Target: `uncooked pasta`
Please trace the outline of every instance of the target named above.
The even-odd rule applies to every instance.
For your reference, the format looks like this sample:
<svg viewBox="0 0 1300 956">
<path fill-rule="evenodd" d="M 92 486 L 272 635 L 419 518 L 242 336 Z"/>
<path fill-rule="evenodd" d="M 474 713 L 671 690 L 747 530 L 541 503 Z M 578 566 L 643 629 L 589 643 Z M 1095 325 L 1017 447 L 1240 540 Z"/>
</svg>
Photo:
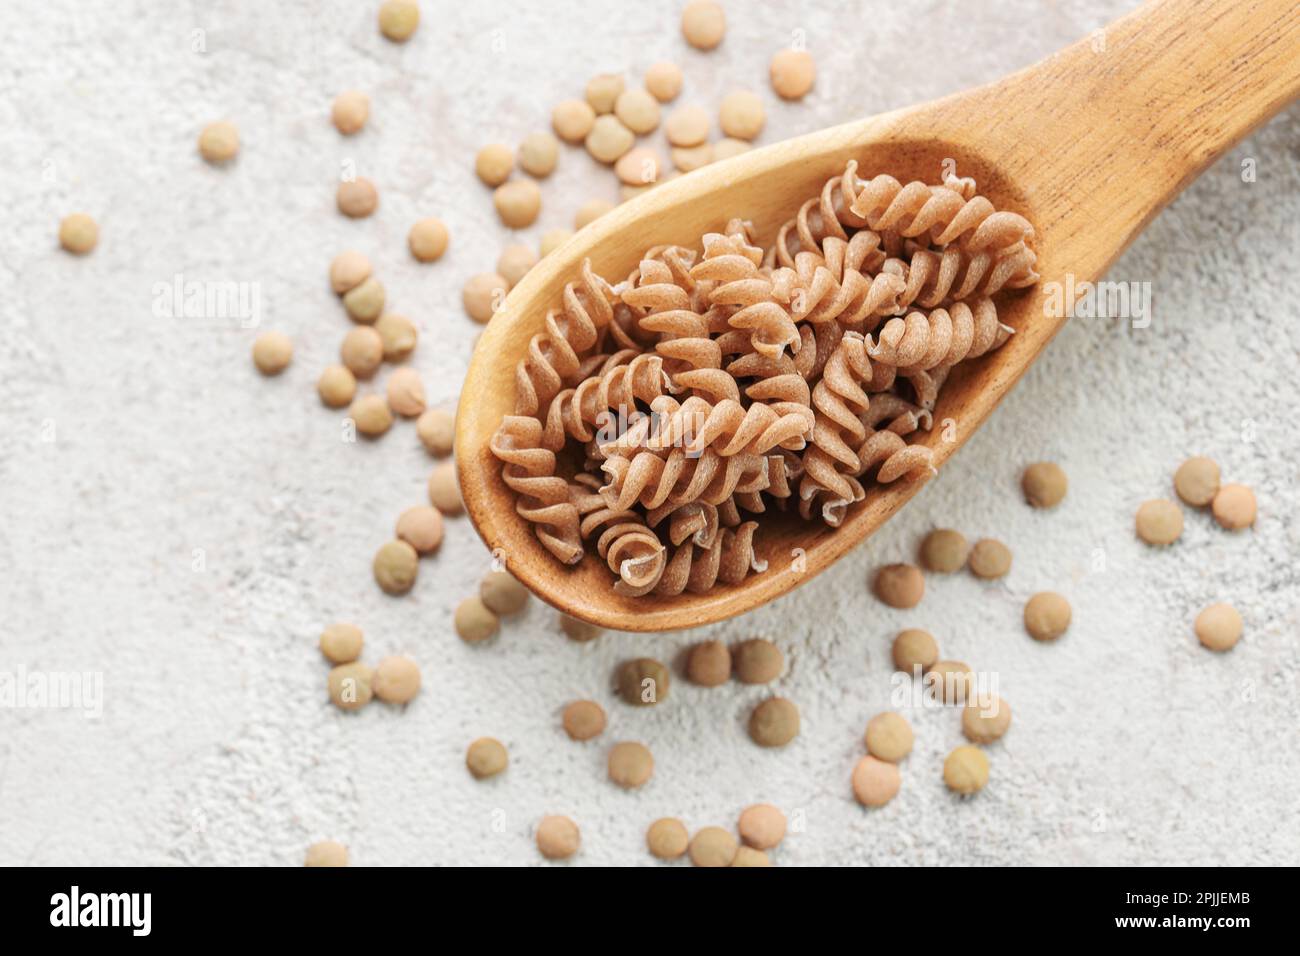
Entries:
<svg viewBox="0 0 1300 956">
<path fill-rule="evenodd" d="M 505 417 L 490 446 L 521 515 L 545 548 L 566 565 L 591 555 L 609 568 L 617 593 L 630 597 L 700 593 L 768 570 L 759 550 L 766 513 L 787 512 L 837 528 L 877 485 L 925 479 L 936 471 L 927 439 L 941 390 L 953 366 L 1000 348 L 1014 332 L 999 319 L 998 299 L 1037 282 L 1033 227 L 1023 216 L 994 207 L 969 178 L 947 177 L 940 185 L 900 181 L 884 173 L 863 180 L 852 161 L 778 228 L 770 246 L 759 245 L 751 225 L 737 217 L 701 237 L 697 247 L 670 245 L 648 249 L 635 269 L 619 283 L 600 278 L 585 261 L 517 365 L 514 411 Z"/>
</svg>

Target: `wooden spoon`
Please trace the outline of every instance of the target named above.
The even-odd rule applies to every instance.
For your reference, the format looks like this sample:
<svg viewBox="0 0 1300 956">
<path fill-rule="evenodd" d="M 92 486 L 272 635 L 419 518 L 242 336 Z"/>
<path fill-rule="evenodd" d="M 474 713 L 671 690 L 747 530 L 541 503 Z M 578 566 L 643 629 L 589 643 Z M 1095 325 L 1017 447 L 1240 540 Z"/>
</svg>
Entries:
<svg viewBox="0 0 1300 956">
<path fill-rule="evenodd" d="M 1158 211 L 1213 161 L 1300 93 L 1300 6 L 1293 0 L 1166 0 L 1151 3 L 1052 57 L 989 86 L 782 142 L 693 172 L 663 185 L 601 217 L 531 269 L 481 335 L 462 391 L 455 438 L 460 481 L 468 513 L 487 545 L 536 594 L 570 615 L 610 628 L 639 631 L 687 629 L 736 615 L 780 596 L 832 564 L 882 525 L 919 489 L 921 481 L 873 487 L 837 530 L 774 511 L 762 516 L 755 545 L 770 567 L 737 585 L 673 597 L 620 598 L 605 564 L 590 553 L 578 566 L 565 567 L 539 544 L 529 524 L 520 518 L 488 445 L 503 416 L 513 410 L 515 366 L 585 259 L 612 283 L 626 277 L 650 245 L 676 243 L 691 246 L 735 216 L 752 220 L 761 245 L 852 158 L 866 177 L 885 171 L 899 179 L 938 182 L 948 163 L 977 183 L 998 208 L 1020 212 L 1034 224 L 1042 283 L 999 303 L 1002 320 L 1018 330 L 1002 348 L 957 368 L 944 387 L 928 442 L 939 466 L 975 431 L 1066 321 L 1047 301 L 1053 286 L 1097 280 Z"/>
</svg>

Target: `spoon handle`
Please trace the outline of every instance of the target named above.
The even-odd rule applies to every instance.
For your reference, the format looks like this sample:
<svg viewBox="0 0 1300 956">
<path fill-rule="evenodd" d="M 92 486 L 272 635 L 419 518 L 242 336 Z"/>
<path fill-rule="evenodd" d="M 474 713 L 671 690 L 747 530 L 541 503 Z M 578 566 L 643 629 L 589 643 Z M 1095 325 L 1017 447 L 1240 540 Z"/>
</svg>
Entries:
<svg viewBox="0 0 1300 956">
<path fill-rule="evenodd" d="M 1034 223 L 1041 232 L 1052 232 L 1077 273 L 1100 275 L 1159 210 L 1211 163 L 1300 94 L 1300 4 L 1294 0 L 1155 0 L 1043 62 L 988 87 L 952 98 L 950 120 L 958 123 L 977 104 L 989 135 L 985 157 L 1017 183 L 1036 209 L 1047 211 L 1048 221 Z"/>
</svg>

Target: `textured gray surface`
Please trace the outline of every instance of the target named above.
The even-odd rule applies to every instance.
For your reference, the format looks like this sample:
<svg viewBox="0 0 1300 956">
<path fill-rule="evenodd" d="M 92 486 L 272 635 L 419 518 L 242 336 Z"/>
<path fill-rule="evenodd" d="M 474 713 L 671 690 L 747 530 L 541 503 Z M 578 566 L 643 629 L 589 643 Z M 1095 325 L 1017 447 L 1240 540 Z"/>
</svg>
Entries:
<svg viewBox="0 0 1300 956">
<path fill-rule="evenodd" d="M 419 322 L 424 339 L 413 360 L 435 400 L 454 402 L 476 330 L 458 308 L 462 280 L 489 267 L 506 238 L 470 168 L 476 147 L 545 127 L 552 102 L 579 94 L 589 75 L 674 59 L 686 69 L 684 98 L 711 107 L 734 85 L 763 91 L 770 110 L 765 142 L 989 81 L 1105 24 L 1126 2 L 859 4 L 851 31 L 834 3 L 747 4 L 716 53 L 688 51 L 676 28 L 678 4 L 540 4 L 425 4 L 424 26 L 404 48 L 379 38 L 370 1 L 174 4 L 17 0 L 0 41 L 5 227 L 0 236 L 0 670 L 102 671 L 103 719 L 61 710 L 0 710 L 0 863 L 297 864 L 313 839 L 343 839 L 357 864 L 537 862 L 531 828 L 543 813 L 570 813 L 583 827 L 582 863 L 644 864 L 643 828 L 661 814 L 730 827 L 748 802 L 776 802 L 800 824 L 775 856 L 779 863 L 1295 863 L 1300 849 L 1293 811 L 1300 770 L 1297 382 L 1300 222 L 1300 112 L 1286 112 L 1224 158 L 1157 219 L 1111 274 L 1153 285 L 1155 321 L 1141 332 L 1109 320 L 1073 321 L 982 431 L 885 531 L 831 571 L 773 606 L 693 635 L 606 637 L 586 647 L 568 643 L 538 601 L 486 646 L 466 647 L 450 632 L 450 608 L 474 589 L 490 558 L 462 518 L 404 600 L 378 594 L 368 564 L 401 509 L 421 501 L 429 462 L 406 423 L 375 444 L 346 444 L 312 388 L 348 324 L 323 280 L 330 256 L 351 245 L 369 251 L 396 307 Z M 991 748 L 992 784 L 974 800 L 956 801 L 940 783 L 942 756 L 961 739 L 954 711 L 911 712 L 918 737 L 895 802 L 866 814 L 847 786 L 867 718 L 890 703 L 889 638 L 908 624 L 932 629 L 946 654 L 996 674 L 1016 716 L 1008 737 Z M 780 753 L 750 744 L 743 722 L 763 688 L 676 686 L 665 706 L 632 713 L 607 691 L 614 663 L 636 651 L 670 659 L 699 636 L 736 638 L 771 636 L 789 660 L 776 689 L 801 705 L 804 733 Z M 1230 536 L 1191 512 L 1182 542 L 1164 553 L 1141 548 L 1130 530 L 1138 502 L 1169 493 L 1172 469 L 1189 453 L 1209 454 L 1259 495 L 1258 529 Z M 908 614 L 882 608 L 864 587 L 870 567 L 906 557 L 933 524 L 1004 538 L 1017 556 L 1005 582 L 931 578 L 924 604 Z M 326 703 L 317 631 L 339 617 L 366 628 L 369 658 L 406 651 L 422 664 L 426 689 L 404 712 L 379 705 L 345 716 Z M 231 322 L 156 317 L 153 286 L 175 276 L 260 283 L 264 326 L 292 335 L 296 361 L 279 380 L 261 380 L 247 358 L 254 332 Z M 615 184 L 580 151 L 565 150 L 530 241 Z M 801 105 L 777 104 L 766 84 L 767 57 L 802 29 L 821 69 L 816 93 Z M 1019 626 L 1023 599 L 1046 587 L 1071 597 L 1076 623 L 1055 647 L 1033 644 Z M 1043 457 L 1060 461 L 1072 477 L 1069 499 L 1054 514 L 1032 513 L 1017 497 L 1018 468 Z M 1202 651 L 1189 630 L 1197 609 L 1218 598 L 1235 602 L 1247 624 L 1242 645 L 1224 657 Z M 658 761 L 653 782 L 631 795 L 604 780 L 604 749 L 617 738 L 645 740 Z M 383 204 L 374 219 L 349 223 L 332 209 L 338 165 L 349 158 L 379 185 Z M 207 168 L 193 149 L 199 127 L 223 115 L 239 123 L 244 151 L 231 169 Z M 434 213 L 450 224 L 453 247 L 441 263 L 419 267 L 403 248 L 409 222 Z M 373 120 L 363 136 L 343 141 L 326 120 L 333 93 L 352 86 L 371 92 Z M 503 779 L 475 784 L 461 764 L 466 743 L 484 733 L 502 738 L 513 760 Z M 611 714 L 604 738 L 578 746 L 558 730 L 562 703 L 586 695 Z M 81 261 L 56 250 L 58 218 L 80 208 L 102 223 L 100 249 Z M 1257 160 L 1256 183 L 1238 175 L 1243 158 Z"/>
</svg>

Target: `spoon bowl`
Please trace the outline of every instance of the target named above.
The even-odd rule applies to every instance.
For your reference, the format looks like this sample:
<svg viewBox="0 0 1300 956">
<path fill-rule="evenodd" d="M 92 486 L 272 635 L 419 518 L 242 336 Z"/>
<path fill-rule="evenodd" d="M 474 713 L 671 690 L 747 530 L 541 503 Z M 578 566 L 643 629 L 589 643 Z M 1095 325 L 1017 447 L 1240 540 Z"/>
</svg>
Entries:
<svg viewBox="0 0 1300 956">
<path fill-rule="evenodd" d="M 972 177 L 997 208 L 1020 213 L 1035 225 L 1040 284 L 998 296 L 1000 320 L 1017 330 L 1002 347 L 955 368 L 940 395 L 927 443 L 938 467 L 970 437 L 1066 321 L 1055 292 L 1097 280 L 1155 214 L 1206 166 L 1300 92 L 1300 9 L 1289 0 L 1166 0 L 1149 4 L 1085 41 L 990 86 L 774 144 L 675 178 L 602 216 L 530 270 L 488 324 L 476 348 L 461 396 L 455 436 L 459 478 L 469 517 L 491 550 L 532 592 L 572 616 L 609 628 L 633 631 L 677 630 L 725 619 L 772 600 L 814 576 L 866 539 L 916 493 L 925 481 L 872 485 L 836 529 L 775 510 L 761 516 L 755 548 L 769 570 L 700 594 L 630 598 L 616 594 L 605 563 L 591 553 L 575 566 L 564 566 L 544 548 L 515 509 L 515 499 L 487 445 L 502 419 L 513 411 L 515 366 L 585 259 L 612 283 L 630 274 L 650 246 L 672 243 L 691 246 L 735 216 L 752 221 L 758 245 L 767 246 L 796 209 L 855 159 L 866 178 L 884 171 L 902 181 L 939 182 L 945 172 Z"/>
</svg>

